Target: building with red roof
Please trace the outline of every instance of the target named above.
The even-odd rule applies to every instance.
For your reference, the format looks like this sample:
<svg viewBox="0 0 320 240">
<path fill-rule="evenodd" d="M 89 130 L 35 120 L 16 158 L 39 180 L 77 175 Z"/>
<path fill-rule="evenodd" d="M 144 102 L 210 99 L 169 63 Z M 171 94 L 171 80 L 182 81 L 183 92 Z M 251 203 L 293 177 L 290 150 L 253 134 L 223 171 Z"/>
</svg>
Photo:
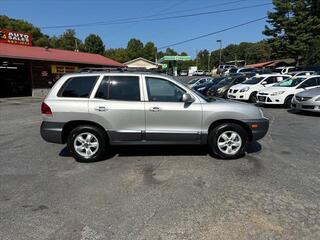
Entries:
<svg viewBox="0 0 320 240">
<path fill-rule="evenodd" d="M 0 43 L 0 72 L 1 80 L 0 97 L 33 96 L 42 96 L 46 94 L 55 81 L 60 78 L 63 74 L 68 73 L 75 72 L 82 68 L 89 67 L 104 67 L 117 68 L 124 67 L 124 65 L 114 60 L 110 59 L 98 54 L 80 52 L 57 49 L 12 44 L 4 43 Z"/>
</svg>

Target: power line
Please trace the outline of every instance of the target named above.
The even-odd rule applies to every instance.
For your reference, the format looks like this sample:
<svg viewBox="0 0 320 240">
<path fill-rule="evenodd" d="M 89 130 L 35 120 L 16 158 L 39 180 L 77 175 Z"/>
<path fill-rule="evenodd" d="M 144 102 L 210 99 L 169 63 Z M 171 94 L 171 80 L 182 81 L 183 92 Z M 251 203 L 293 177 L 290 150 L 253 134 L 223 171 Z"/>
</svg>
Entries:
<svg viewBox="0 0 320 240">
<path fill-rule="evenodd" d="M 268 17 L 263 17 L 261 18 L 255 19 L 244 23 L 233 26 L 217 31 L 202 35 L 189 39 L 182 41 L 171 44 L 164 46 L 158 48 L 159 50 L 164 49 L 178 45 L 179 45 L 196 40 L 207 37 L 213 35 L 223 32 L 233 29 L 250 24 L 256 22 L 260 21 L 267 18 Z"/>
<path fill-rule="evenodd" d="M 55 26 L 39 27 L 42 29 L 65 28 L 72 28 L 81 27 L 96 26 L 111 25 L 115 25 L 133 23 L 149 21 L 155 21 L 173 19 L 192 17 L 196 16 L 207 15 L 211 14 L 227 12 L 240 10 L 247 9 L 264 6 L 270 5 L 273 3 L 266 3 L 264 4 L 260 4 L 234 8 L 212 11 L 182 15 L 173 16 L 165 17 L 151 18 L 155 15 L 150 15 L 146 17 L 142 17 L 130 18 L 120 20 L 120 19 L 116 20 L 103 22 L 87 23 L 82 24 L 66 25 Z M 240 2 L 238 1 L 234 1 L 231 3 Z"/>
</svg>

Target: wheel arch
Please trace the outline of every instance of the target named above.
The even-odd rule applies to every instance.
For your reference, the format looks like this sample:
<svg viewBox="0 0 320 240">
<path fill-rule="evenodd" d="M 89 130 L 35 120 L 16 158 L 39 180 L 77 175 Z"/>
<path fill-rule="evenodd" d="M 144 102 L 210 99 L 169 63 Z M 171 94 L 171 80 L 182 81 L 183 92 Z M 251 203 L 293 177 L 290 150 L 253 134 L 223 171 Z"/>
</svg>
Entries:
<svg viewBox="0 0 320 240">
<path fill-rule="evenodd" d="M 226 124 L 231 123 L 236 124 L 244 128 L 248 135 L 248 140 L 251 141 L 252 141 L 253 137 L 252 131 L 248 125 L 240 120 L 232 119 L 220 119 L 211 123 L 208 129 L 208 134 L 216 127 L 222 125 L 222 124 Z"/>
<path fill-rule="evenodd" d="M 90 126 L 94 126 L 98 128 L 102 131 L 104 132 L 105 136 L 106 136 L 108 141 L 110 140 L 110 138 L 107 131 L 99 124 L 98 123 L 86 120 L 73 120 L 75 121 L 70 121 L 66 123 L 63 127 L 62 132 L 62 143 L 66 143 L 68 138 L 69 133 L 74 129 L 79 126 L 86 125 Z"/>
</svg>

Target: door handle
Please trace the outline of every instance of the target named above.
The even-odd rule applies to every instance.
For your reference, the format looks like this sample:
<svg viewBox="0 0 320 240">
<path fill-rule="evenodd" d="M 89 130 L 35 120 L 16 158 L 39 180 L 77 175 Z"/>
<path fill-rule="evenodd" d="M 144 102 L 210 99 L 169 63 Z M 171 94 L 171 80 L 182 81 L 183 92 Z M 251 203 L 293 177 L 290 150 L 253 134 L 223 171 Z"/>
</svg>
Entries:
<svg viewBox="0 0 320 240">
<path fill-rule="evenodd" d="M 100 112 L 104 111 L 106 111 L 109 110 L 105 107 L 101 106 L 94 109 L 95 110 Z"/>
<path fill-rule="evenodd" d="M 150 111 L 155 112 L 159 112 L 160 110 L 160 108 L 158 107 L 154 107 L 150 108 Z"/>
</svg>

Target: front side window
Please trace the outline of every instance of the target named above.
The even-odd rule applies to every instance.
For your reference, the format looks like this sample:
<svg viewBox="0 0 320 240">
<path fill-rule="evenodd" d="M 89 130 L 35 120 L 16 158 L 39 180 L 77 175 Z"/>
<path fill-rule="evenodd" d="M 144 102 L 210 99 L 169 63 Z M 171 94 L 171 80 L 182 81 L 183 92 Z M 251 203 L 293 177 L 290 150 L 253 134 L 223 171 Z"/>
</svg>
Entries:
<svg viewBox="0 0 320 240">
<path fill-rule="evenodd" d="M 139 77 L 135 76 L 108 76 L 103 79 L 96 93 L 96 98 L 100 98 L 112 100 L 133 101 L 140 101 L 140 96 Z"/>
<path fill-rule="evenodd" d="M 147 89 L 149 101 L 158 102 L 182 102 L 182 97 L 185 92 L 185 91 L 171 82 L 164 79 L 149 77 L 146 78 Z"/>
<path fill-rule="evenodd" d="M 73 77 L 67 80 L 62 87 L 58 93 L 58 97 L 67 97 L 84 98 L 88 98 L 98 78 L 98 76 L 84 76 L 82 77 Z"/>
</svg>

